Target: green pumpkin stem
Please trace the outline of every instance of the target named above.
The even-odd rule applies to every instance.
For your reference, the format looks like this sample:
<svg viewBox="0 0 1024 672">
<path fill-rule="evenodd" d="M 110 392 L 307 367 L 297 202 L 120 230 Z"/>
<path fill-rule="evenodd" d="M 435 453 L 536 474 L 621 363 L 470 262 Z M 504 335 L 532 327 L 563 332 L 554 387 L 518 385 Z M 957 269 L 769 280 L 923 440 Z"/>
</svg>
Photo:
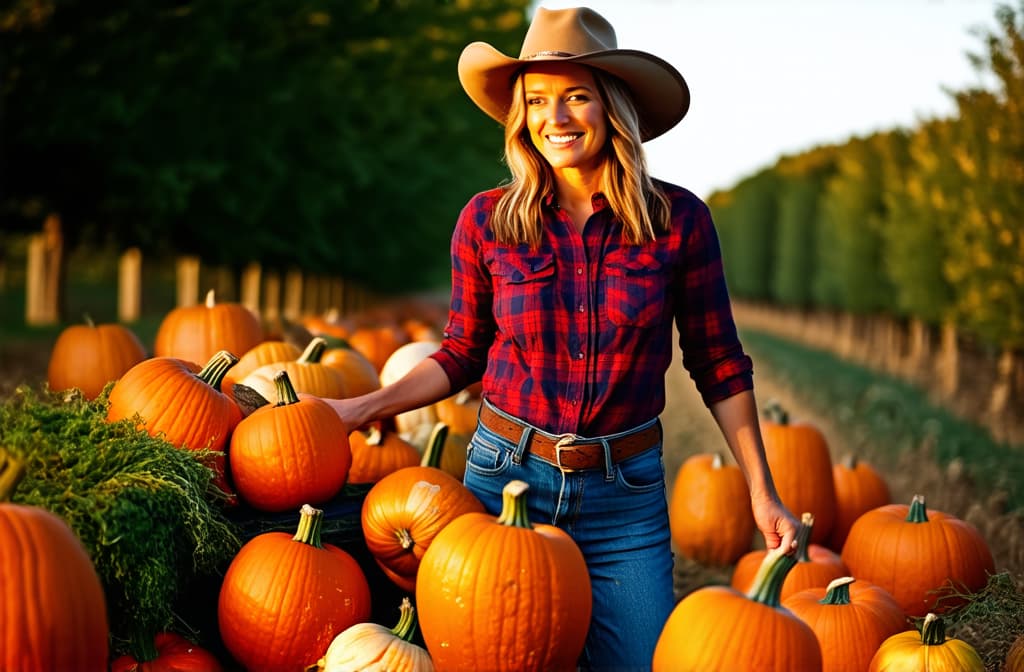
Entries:
<svg viewBox="0 0 1024 672">
<path fill-rule="evenodd" d="M 712 456 L 712 469 L 718 470 L 722 468 L 724 463 L 723 462 L 722 454 L 716 450 Z"/>
<path fill-rule="evenodd" d="M 299 399 L 296 390 L 291 382 L 286 370 L 282 369 L 275 374 L 273 380 L 279 401 L 274 405 L 283 406 L 298 403 Z"/>
<path fill-rule="evenodd" d="M 519 480 L 511 480 L 502 490 L 502 510 L 496 521 L 500 524 L 527 529 L 533 529 L 528 516 L 527 500 L 525 495 L 529 488 L 526 482 Z"/>
<path fill-rule="evenodd" d="M 4 449 L 0 447 L 0 502 L 6 501 L 10 501 L 13 497 L 14 492 L 25 475 L 25 464 L 22 460 L 11 455 Z"/>
<path fill-rule="evenodd" d="M 923 645 L 943 645 L 946 641 L 946 630 L 944 621 L 940 617 L 933 613 L 928 613 L 923 621 L 921 632 L 921 637 Z"/>
<path fill-rule="evenodd" d="M 222 382 L 228 370 L 238 362 L 238 357 L 226 350 L 219 350 L 195 376 L 215 389 L 219 391 Z"/>
<path fill-rule="evenodd" d="M 326 339 L 317 335 L 309 343 L 304 351 L 296 361 L 304 364 L 313 364 L 320 363 L 322 357 L 327 347 L 328 343 Z"/>
<path fill-rule="evenodd" d="M 769 400 L 766 405 L 764 411 L 764 415 L 769 422 L 780 425 L 789 425 L 789 414 L 777 400 Z"/>
<path fill-rule="evenodd" d="M 778 608 L 781 603 L 781 593 L 784 582 L 790 571 L 798 562 L 797 553 L 787 553 L 785 548 L 781 546 L 770 550 L 765 555 L 750 588 L 746 594 L 749 599 L 773 608 Z"/>
<path fill-rule="evenodd" d="M 322 548 L 321 537 L 321 532 L 323 520 L 323 510 L 315 508 L 305 503 L 300 510 L 300 517 L 296 533 L 293 537 L 293 541 L 307 544 L 316 548 Z"/>
<path fill-rule="evenodd" d="M 415 610 L 409 598 L 403 597 L 400 608 L 400 618 L 397 624 L 391 631 L 395 636 L 407 642 L 412 642 L 415 633 L 417 628 L 417 620 L 415 614 Z"/>
<path fill-rule="evenodd" d="M 905 521 L 913 523 L 925 523 L 929 522 L 926 509 L 925 498 L 923 495 L 914 495 L 907 514 Z"/>
<path fill-rule="evenodd" d="M 796 554 L 799 562 L 811 562 L 809 555 L 810 540 L 814 523 L 814 518 L 813 514 L 809 512 L 804 512 L 801 517 L 801 525 L 796 535 L 797 547 Z"/>
<path fill-rule="evenodd" d="M 437 422 L 433 427 L 425 446 L 420 465 L 426 467 L 441 468 L 441 460 L 445 443 L 449 432 L 449 428 L 447 424 L 443 422 Z"/>
<path fill-rule="evenodd" d="M 95 322 L 91 315 L 87 312 L 83 314 L 83 320 L 88 328 L 95 328 Z"/>
<path fill-rule="evenodd" d="M 856 581 L 854 577 L 847 576 L 838 578 L 829 583 L 826 589 L 826 595 L 818 602 L 823 605 L 833 605 L 844 606 L 850 604 L 850 597 L 849 586 Z"/>
</svg>

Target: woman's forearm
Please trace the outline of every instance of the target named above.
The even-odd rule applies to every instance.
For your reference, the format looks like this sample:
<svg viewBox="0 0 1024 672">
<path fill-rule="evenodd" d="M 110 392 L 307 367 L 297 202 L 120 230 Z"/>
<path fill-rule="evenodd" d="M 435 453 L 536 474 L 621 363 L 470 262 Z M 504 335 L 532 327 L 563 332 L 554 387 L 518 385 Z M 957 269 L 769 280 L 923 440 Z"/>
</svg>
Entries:
<svg viewBox="0 0 1024 672">
<path fill-rule="evenodd" d="M 397 381 L 381 388 L 357 397 L 345 399 L 327 399 L 326 401 L 335 409 L 350 428 L 354 429 L 372 421 L 390 418 L 402 413 L 427 406 L 443 399 L 451 394 L 451 383 L 443 368 L 433 359 L 427 358 L 418 363 Z"/>
<path fill-rule="evenodd" d="M 755 398 L 752 391 L 745 391 L 712 404 L 710 409 L 738 465 L 746 477 L 752 499 L 778 500 L 778 495 L 768 466 L 758 420 Z"/>
</svg>

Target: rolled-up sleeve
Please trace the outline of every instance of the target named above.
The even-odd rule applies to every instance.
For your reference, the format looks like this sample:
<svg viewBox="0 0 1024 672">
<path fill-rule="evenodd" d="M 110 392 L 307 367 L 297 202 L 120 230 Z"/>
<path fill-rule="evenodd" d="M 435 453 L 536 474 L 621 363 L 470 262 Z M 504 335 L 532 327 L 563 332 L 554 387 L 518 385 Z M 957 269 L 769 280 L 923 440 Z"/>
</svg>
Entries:
<svg viewBox="0 0 1024 672">
<path fill-rule="evenodd" d="M 491 276 L 483 260 L 483 245 L 490 209 L 490 199 L 484 195 L 477 195 L 461 210 L 451 241 L 451 295 L 449 313 L 440 349 L 431 355 L 441 366 L 451 381 L 452 391 L 460 390 L 470 384 L 480 380 L 486 367 L 487 353 L 494 340 L 496 328 L 492 310 L 493 293 Z"/>
</svg>

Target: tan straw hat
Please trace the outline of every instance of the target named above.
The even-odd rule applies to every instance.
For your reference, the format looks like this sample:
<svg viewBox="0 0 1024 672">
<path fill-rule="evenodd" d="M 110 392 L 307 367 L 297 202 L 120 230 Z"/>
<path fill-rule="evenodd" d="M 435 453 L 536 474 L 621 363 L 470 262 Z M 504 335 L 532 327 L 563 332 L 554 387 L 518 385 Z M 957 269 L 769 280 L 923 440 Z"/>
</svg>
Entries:
<svg viewBox="0 0 1024 672">
<path fill-rule="evenodd" d="M 525 36 L 519 58 L 509 57 L 485 42 L 472 42 L 463 51 L 457 64 L 461 84 L 473 102 L 491 117 L 504 124 L 511 103 L 513 78 L 525 64 L 541 61 L 564 61 L 584 64 L 614 74 L 626 83 L 633 95 L 640 121 L 642 138 L 646 141 L 665 133 L 681 120 L 688 110 L 690 98 L 687 85 L 681 74 L 669 63 L 646 52 L 618 48 L 614 28 L 600 15 L 589 8 L 547 9 L 542 7 L 537 10 Z"/>
</svg>

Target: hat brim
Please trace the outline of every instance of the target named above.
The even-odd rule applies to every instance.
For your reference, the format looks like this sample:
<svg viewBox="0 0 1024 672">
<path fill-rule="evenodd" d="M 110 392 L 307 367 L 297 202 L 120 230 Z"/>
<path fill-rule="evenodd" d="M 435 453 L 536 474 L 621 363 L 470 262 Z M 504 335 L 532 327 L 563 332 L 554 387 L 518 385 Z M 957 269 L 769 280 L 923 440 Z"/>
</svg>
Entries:
<svg viewBox="0 0 1024 672">
<path fill-rule="evenodd" d="M 671 64 L 649 53 L 636 50 L 617 49 L 565 57 L 556 56 L 521 59 L 509 57 L 485 42 L 473 42 L 463 50 L 458 63 L 458 73 L 460 82 L 470 99 L 482 110 L 501 124 L 505 123 L 512 99 L 512 80 L 518 70 L 528 64 L 542 62 L 571 62 L 591 66 L 615 75 L 627 85 L 633 96 L 640 122 L 642 140 L 647 141 L 662 135 L 676 125 L 688 112 L 690 101 L 689 89 L 683 77 Z"/>
</svg>

